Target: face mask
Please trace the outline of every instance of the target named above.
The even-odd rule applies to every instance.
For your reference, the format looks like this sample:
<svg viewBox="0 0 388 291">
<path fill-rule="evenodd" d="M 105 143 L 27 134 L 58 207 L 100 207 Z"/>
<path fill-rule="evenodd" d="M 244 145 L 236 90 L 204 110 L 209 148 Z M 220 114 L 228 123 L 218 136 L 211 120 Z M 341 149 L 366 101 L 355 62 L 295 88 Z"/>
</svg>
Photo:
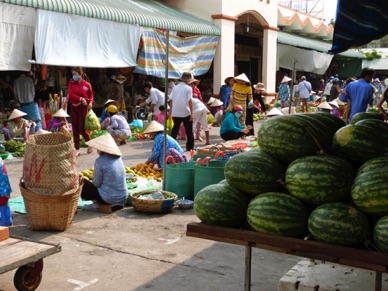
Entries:
<svg viewBox="0 0 388 291">
<path fill-rule="evenodd" d="M 81 76 L 79 75 L 73 75 L 73 77 L 72 77 L 75 82 L 76 80 L 76 82 L 80 80 L 81 78 Z"/>
<path fill-rule="evenodd" d="M 242 113 L 237 112 L 235 113 L 234 114 L 236 118 L 240 118 L 241 114 Z"/>
</svg>

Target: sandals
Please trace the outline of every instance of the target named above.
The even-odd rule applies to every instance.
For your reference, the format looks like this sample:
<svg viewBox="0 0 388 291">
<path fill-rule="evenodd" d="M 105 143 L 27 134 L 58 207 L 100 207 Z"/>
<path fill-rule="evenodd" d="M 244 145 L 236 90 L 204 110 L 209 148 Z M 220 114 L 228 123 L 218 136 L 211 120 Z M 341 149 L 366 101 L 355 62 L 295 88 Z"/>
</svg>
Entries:
<svg viewBox="0 0 388 291">
<path fill-rule="evenodd" d="M 88 147 L 87 150 L 87 154 L 91 154 L 93 152 L 93 148 L 92 147 Z"/>
</svg>

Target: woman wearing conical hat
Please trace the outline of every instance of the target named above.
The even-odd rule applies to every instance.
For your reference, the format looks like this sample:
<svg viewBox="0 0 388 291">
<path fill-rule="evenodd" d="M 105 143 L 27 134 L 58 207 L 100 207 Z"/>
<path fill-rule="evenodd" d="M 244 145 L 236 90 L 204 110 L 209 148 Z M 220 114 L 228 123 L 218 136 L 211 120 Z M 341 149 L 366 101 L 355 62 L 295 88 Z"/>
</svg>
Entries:
<svg viewBox="0 0 388 291">
<path fill-rule="evenodd" d="M 284 76 L 282 80 L 280 86 L 279 84 L 279 89 L 278 96 L 281 103 L 281 108 L 284 108 L 289 106 L 290 94 L 291 93 L 289 83 L 292 79 L 287 76 Z"/>
<path fill-rule="evenodd" d="M 227 111 L 231 111 L 234 105 L 240 105 L 243 109 L 243 113 L 240 118 L 241 124 L 245 124 L 246 116 L 246 112 L 247 102 L 248 100 L 248 105 L 252 103 L 253 103 L 253 99 L 251 83 L 247 76 L 243 73 L 239 75 L 235 77 L 234 76 L 235 83 L 233 84 L 231 96 L 230 103 L 227 109 Z"/>
<path fill-rule="evenodd" d="M 26 113 L 20 110 L 16 109 L 14 109 L 8 119 L 7 125 L 8 126 L 3 128 L 3 132 L 5 140 L 12 140 L 14 139 L 25 140 L 28 138 L 29 134 L 34 132 L 34 127 L 37 125 L 33 122 L 25 119 L 21 117 L 28 115 Z"/>
<path fill-rule="evenodd" d="M 52 132 L 62 132 L 63 134 L 70 135 L 70 130 L 69 125 L 67 120 L 70 116 L 61 108 L 54 114 L 52 120 L 51 119 L 49 130 Z"/>
</svg>

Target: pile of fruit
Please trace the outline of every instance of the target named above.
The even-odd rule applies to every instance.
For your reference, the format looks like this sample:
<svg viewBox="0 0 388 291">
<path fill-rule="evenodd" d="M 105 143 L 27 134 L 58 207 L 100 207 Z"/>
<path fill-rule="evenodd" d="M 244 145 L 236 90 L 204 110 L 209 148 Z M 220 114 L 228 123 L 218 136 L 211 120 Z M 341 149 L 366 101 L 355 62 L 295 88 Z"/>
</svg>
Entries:
<svg viewBox="0 0 388 291">
<path fill-rule="evenodd" d="M 141 177 L 149 179 L 153 179 L 157 181 L 161 181 L 162 179 L 162 170 L 151 164 L 137 164 L 136 166 L 132 166 L 132 167 L 125 166 L 126 174 L 132 175 L 131 176 L 131 182 L 136 182 L 137 178 Z M 84 170 L 80 172 L 79 173 L 79 177 L 80 176 L 92 181 L 93 179 L 94 168 L 89 168 L 91 169 Z"/>
<path fill-rule="evenodd" d="M 377 251 L 388 253 L 388 154 L 388 125 L 378 113 L 371 112 L 355 114 L 349 126 L 341 119 L 327 113 L 317 112 L 316 113 L 287 115 L 274 117 L 263 123 L 258 132 L 259 147 L 234 156 L 225 164 L 225 180 L 217 184 L 209 186 L 198 192 L 194 200 L 194 206 L 196 214 L 202 222 L 229 227 L 245 227 L 268 234 L 303 238 L 307 237 L 331 244 L 356 247 L 366 246 Z"/>
</svg>

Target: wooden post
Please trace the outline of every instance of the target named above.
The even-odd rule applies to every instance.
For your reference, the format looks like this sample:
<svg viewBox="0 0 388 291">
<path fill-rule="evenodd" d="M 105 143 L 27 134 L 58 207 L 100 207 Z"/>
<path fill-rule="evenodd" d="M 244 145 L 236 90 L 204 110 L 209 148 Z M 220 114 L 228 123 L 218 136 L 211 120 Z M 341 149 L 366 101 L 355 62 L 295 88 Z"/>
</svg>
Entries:
<svg viewBox="0 0 388 291">
<path fill-rule="evenodd" d="M 248 244 L 245 248 L 245 272 L 244 287 L 244 291 L 250 291 L 251 289 L 251 262 L 252 248 L 250 244 Z"/>
</svg>

